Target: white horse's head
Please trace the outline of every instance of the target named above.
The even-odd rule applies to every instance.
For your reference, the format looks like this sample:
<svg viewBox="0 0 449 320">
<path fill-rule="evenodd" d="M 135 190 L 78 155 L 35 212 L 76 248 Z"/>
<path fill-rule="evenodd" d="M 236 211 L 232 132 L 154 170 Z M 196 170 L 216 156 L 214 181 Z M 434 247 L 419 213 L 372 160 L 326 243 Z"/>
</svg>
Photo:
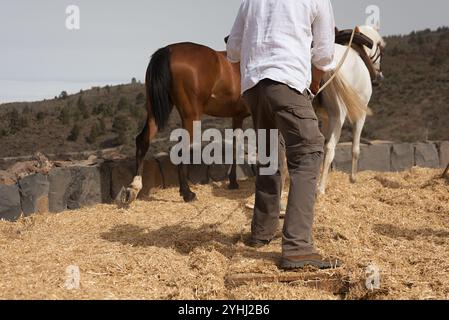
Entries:
<svg viewBox="0 0 449 320">
<path fill-rule="evenodd" d="M 373 82 L 373 85 L 379 85 L 382 80 L 384 80 L 384 76 L 382 70 L 382 61 L 386 45 L 386 43 L 380 34 L 378 30 L 371 26 L 358 26 L 358 30 L 373 41 L 373 48 L 369 49 L 365 47 L 365 49 L 373 64 L 376 74 L 376 78 Z"/>
</svg>

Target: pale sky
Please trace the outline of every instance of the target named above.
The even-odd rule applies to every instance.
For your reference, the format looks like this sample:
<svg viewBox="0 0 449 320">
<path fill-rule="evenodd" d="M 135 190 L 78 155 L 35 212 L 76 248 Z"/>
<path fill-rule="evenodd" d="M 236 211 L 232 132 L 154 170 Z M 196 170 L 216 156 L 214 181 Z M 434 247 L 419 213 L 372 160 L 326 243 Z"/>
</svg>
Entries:
<svg viewBox="0 0 449 320">
<path fill-rule="evenodd" d="M 92 0 L 0 0 L 0 102 L 41 98 L 46 97 L 50 98 L 60 92 L 64 83 L 73 91 L 96 84 L 117 83 L 127 83 L 133 77 L 143 80 L 149 57 L 157 49 L 171 43 L 186 41 L 201 43 L 220 50 L 224 49 L 223 38 L 229 33 L 241 0 L 142 0 L 120 1 Z M 332 0 L 337 23 L 340 28 L 349 28 L 355 25 L 365 24 L 367 16 L 365 10 L 368 5 L 376 5 L 380 8 L 382 33 L 386 35 L 399 34 L 407 34 L 414 30 L 429 28 L 434 29 L 440 26 L 449 25 L 449 0 Z M 65 29 L 66 7 L 73 4 L 79 6 L 81 13 L 81 28 L 78 32 Z"/>
</svg>

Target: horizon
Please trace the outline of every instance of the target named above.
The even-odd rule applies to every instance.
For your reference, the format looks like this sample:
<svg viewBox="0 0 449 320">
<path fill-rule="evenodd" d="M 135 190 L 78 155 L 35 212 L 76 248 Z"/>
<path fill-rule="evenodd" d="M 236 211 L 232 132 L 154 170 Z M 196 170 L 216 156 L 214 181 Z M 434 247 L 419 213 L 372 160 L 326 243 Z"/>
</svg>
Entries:
<svg viewBox="0 0 449 320">
<path fill-rule="evenodd" d="M 109 81 L 103 79 L 95 80 L 87 80 L 83 81 L 80 79 L 67 79 L 41 80 L 37 79 L 17 80 L 4 80 L 0 79 L 0 106 L 1 106 L 13 103 L 30 103 L 51 100 L 58 96 L 61 92 L 65 91 L 70 95 L 74 95 L 78 93 L 82 90 L 85 91 L 90 90 L 94 87 L 101 87 L 112 86 L 127 85 L 131 84 L 133 78 L 135 78 L 138 83 L 143 83 L 143 79 L 136 78 L 135 76 L 129 75 L 128 80 L 122 79 L 117 79 Z M 30 94 L 20 97 L 16 97 L 10 94 L 2 94 L 2 93 L 5 84 L 12 83 L 22 84 L 26 83 L 52 84 L 51 89 L 45 90 L 49 94 Z M 414 30 L 407 34 L 400 34 L 385 36 L 388 37 L 407 36 L 414 32 L 419 32 L 427 29 L 421 29 L 419 30 Z M 444 25 L 433 29 L 429 28 L 433 33 L 440 28 L 449 28 L 449 26 Z M 26 99 L 27 95 L 30 99 Z"/>
<path fill-rule="evenodd" d="M 170 43 L 189 41 L 203 44 L 218 50 L 224 50 L 223 38 L 230 30 L 241 0 L 230 0 L 225 3 L 207 0 L 199 0 L 193 3 L 168 0 L 162 3 L 137 0 L 131 5 L 111 3 L 100 0 L 93 2 L 82 0 L 76 1 L 80 11 L 80 30 L 67 30 L 66 21 L 68 17 L 66 9 L 72 1 L 44 0 L 38 3 L 30 3 L 24 0 L 19 0 L 12 3 L 0 3 L 0 21 L 9 27 L 0 29 L 0 36 L 6 49 L 0 52 L 0 105 L 15 102 L 28 102 L 52 99 L 63 91 L 73 94 L 97 86 L 127 84 L 134 78 L 143 83 L 145 70 L 152 52 Z M 376 0 L 380 15 L 381 33 L 385 36 L 403 36 L 415 31 L 428 29 L 435 30 L 448 25 L 445 13 L 449 12 L 449 2 L 437 0 L 428 0 L 424 6 L 420 1 L 394 2 L 386 0 Z M 348 0 L 332 0 L 337 26 L 341 29 L 364 24 L 368 16 L 366 10 L 372 1 L 364 0 L 352 0 L 348 6 Z M 423 5 L 426 9 L 426 17 L 422 16 Z M 220 15 L 211 14 L 204 15 L 208 12 L 220 12 Z M 406 9 L 407 15 L 402 14 Z"/>
</svg>

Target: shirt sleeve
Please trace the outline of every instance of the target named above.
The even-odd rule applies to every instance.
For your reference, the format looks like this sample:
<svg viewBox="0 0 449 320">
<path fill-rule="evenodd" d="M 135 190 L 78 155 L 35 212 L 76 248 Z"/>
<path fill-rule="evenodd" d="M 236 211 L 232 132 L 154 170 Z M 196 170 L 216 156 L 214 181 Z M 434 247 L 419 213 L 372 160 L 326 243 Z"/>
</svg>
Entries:
<svg viewBox="0 0 449 320">
<path fill-rule="evenodd" d="M 327 72 L 335 69 L 334 57 L 335 51 L 335 20 L 332 6 L 330 0 L 317 0 L 317 15 L 312 26 L 313 37 L 312 62 L 317 69 Z"/>
<path fill-rule="evenodd" d="M 227 57 L 230 62 L 235 63 L 240 62 L 241 58 L 242 42 L 244 31 L 245 24 L 245 20 L 244 11 L 245 1 L 243 1 L 241 5 L 236 19 L 232 28 L 231 33 L 228 40 L 227 47 Z"/>
</svg>

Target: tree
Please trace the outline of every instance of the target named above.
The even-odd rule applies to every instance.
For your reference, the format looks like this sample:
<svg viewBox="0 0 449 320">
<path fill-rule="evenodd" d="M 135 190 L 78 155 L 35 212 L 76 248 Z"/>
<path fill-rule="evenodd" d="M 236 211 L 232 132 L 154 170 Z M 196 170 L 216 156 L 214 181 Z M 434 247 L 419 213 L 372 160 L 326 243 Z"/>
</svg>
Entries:
<svg viewBox="0 0 449 320">
<path fill-rule="evenodd" d="M 39 122 L 43 120 L 44 120 L 44 119 L 47 115 L 48 114 L 42 111 L 41 111 L 37 113 L 36 118 L 38 122 L 39 120 Z"/>
<path fill-rule="evenodd" d="M 10 134 L 14 134 L 21 130 L 20 123 L 20 119 L 19 112 L 15 109 L 14 109 L 7 114 L 7 118 L 9 123 L 9 132 Z"/>
<path fill-rule="evenodd" d="M 75 124 L 72 129 L 67 139 L 70 141 L 76 142 L 78 140 L 81 129 L 79 125 L 77 124 Z"/>
<path fill-rule="evenodd" d="M 415 44 L 416 42 L 416 32 L 414 31 L 412 31 L 409 36 L 408 43 L 411 44 Z"/>
<path fill-rule="evenodd" d="M 397 55 L 401 54 L 401 52 L 399 48 L 397 47 L 399 46 L 394 46 L 390 51 L 390 55 L 394 57 L 399 56 Z"/>
<path fill-rule="evenodd" d="M 59 94 L 59 99 L 65 100 L 66 98 L 67 100 L 68 94 L 66 91 L 62 91 L 60 95 Z"/>
<path fill-rule="evenodd" d="M 130 129 L 130 122 L 127 117 L 123 116 L 124 115 L 120 115 L 116 117 L 115 117 L 113 122 L 113 126 L 112 127 L 113 131 L 117 133 L 127 131 Z"/>
<path fill-rule="evenodd" d="M 77 109 L 76 109 L 72 112 L 72 116 L 74 120 L 74 122 L 78 122 L 81 118 L 82 117 L 81 112 Z"/>
<path fill-rule="evenodd" d="M 91 128 L 90 132 L 88 136 L 87 138 L 86 136 L 86 141 L 90 144 L 91 144 L 95 143 L 96 139 L 101 135 L 101 130 L 100 125 L 99 123 L 95 123 Z"/>
<path fill-rule="evenodd" d="M 70 109 L 66 106 L 62 108 L 58 117 L 58 118 L 62 123 L 62 124 L 66 125 L 70 123 Z"/>
<path fill-rule="evenodd" d="M 117 143 L 121 145 L 127 144 L 127 143 L 129 139 L 129 133 L 131 130 L 131 124 L 127 117 L 123 116 L 124 115 L 119 115 L 114 119 L 113 123 L 113 127 L 112 127 L 114 132 L 117 133 Z"/>
<path fill-rule="evenodd" d="M 431 65 L 432 66 L 437 67 L 443 64 L 445 60 L 445 57 L 442 55 L 436 52 L 435 53 L 430 63 Z"/>
<path fill-rule="evenodd" d="M 114 114 L 114 109 L 112 105 L 110 104 L 108 104 L 105 109 L 103 113 L 103 116 L 108 117 L 112 117 Z"/>
<path fill-rule="evenodd" d="M 420 33 L 417 37 L 416 41 L 419 46 L 422 46 L 424 43 L 424 39 L 422 35 Z"/>
<path fill-rule="evenodd" d="M 24 115 L 26 115 L 31 114 L 31 110 L 29 106 L 30 105 L 26 105 L 23 110 L 22 113 Z"/>
<path fill-rule="evenodd" d="M 99 123 L 100 133 L 102 135 L 104 135 L 106 132 L 106 125 L 104 121 L 104 118 L 101 118 Z"/>
<path fill-rule="evenodd" d="M 28 127 L 29 124 L 28 119 L 26 116 L 22 115 L 20 118 L 19 124 L 20 122 L 20 128 L 24 128 Z"/>
<path fill-rule="evenodd" d="M 131 82 L 133 85 L 137 84 L 137 82 L 136 78 L 133 77 L 131 81 Z"/>
<path fill-rule="evenodd" d="M 145 102 L 145 95 L 141 92 L 137 94 L 135 102 L 139 105 Z"/>
<path fill-rule="evenodd" d="M 128 102 L 126 98 L 125 97 L 121 97 L 117 105 L 117 109 L 121 111 L 126 110 L 126 109 L 128 106 Z"/>
<path fill-rule="evenodd" d="M 142 106 L 144 105 L 136 105 L 129 108 L 130 115 L 135 119 L 138 120 L 144 119 L 146 116 L 146 109 Z"/>
<path fill-rule="evenodd" d="M 89 111 L 87 106 L 82 97 L 81 95 L 78 99 L 77 104 L 77 106 L 82 115 L 84 119 L 88 119 L 90 115 L 89 116 Z"/>
<path fill-rule="evenodd" d="M 105 109 L 105 107 L 104 103 L 101 103 L 94 108 L 93 113 L 94 115 L 98 115 L 103 114 L 103 113 Z"/>
</svg>

